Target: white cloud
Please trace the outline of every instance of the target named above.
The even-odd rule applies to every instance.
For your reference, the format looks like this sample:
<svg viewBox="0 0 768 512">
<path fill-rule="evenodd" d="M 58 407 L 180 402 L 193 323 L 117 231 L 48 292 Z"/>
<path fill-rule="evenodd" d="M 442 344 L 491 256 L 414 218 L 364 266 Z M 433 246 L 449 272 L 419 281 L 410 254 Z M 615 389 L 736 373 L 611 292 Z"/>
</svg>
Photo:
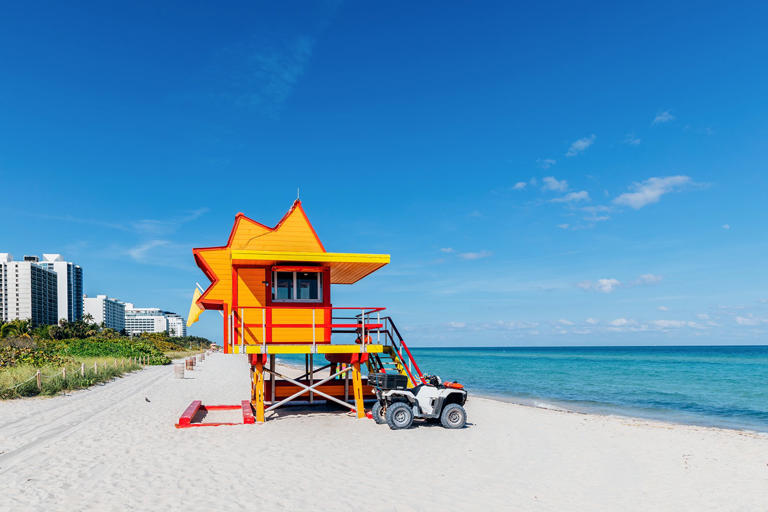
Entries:
<svg viewBox="0 0 768 512">
<path fill-rule="evenodd" d="M 514 191 L 515 190 L 521 190 L 526 188 L 527 184 L 527 182 L 518 182 L 512 187 Z"/>
<path fill-rule="evenodd" d="M 562 197 L 553 199 L 552 198 L 551 202 L 563 202 L 567 203 L 583 201 L 589 201 L 590 199 L 589 193 L 586 191 L 581 191 L 577 192 L 573 192 L 569 193 Z"/>
<path fill-rule="evenodd" d="M 595 325 L 600 322 L 596 319 L 590 317 L 586 319 L 586 323 L 593 325 Z"/>
<path fill-rule="evenodd" d="M 556 164 L 556 160 L 547 158 L 548 159 L 537 159 L 537 163 L 540 168 L 547 169 Z"/>
<path fill-rule="evenodd" d="M 710 315 L 704 313 L 700 313 L 696 315 L 697 317 L 698 318 L 702 320 L 708 320 L 710 319 Z"/>
<path fill-rule="evenodd" d="M 588 137 L 581 138 L 575 141 L 571 144 L 565 156 L 571 157 L 583 152 L 593 144 L 597 136 L 593 134 Z"/>
<path fill-rule="evenodd" d="M 736 321 L 738 325 L 749 326 L 756 326 L 762 323 L 767 322 L 761 319 L 755 318 L 751 316 L 745 317 L 741 316 L 737 316 Z"/>
<path fill-rule="evenodd" d="M 604 213 L 611 211 L 611 207 L 603 205 L 597 205 L 593 206 L 584 206 L 579 209 L 589 214 L 583 219 L 588 222 L 599 222 L 609 220 L 611 216 L 609 216 Z"/>
<path fill-rule="evenodd" d="M 596 291 L 604 293 L 611 293 L 620 287 L 644 285 L 654 284 L 659 282 L 662 280 L 662 276 L 651 274 L 644 274 L 637 279 L 626 284 L 614 278 L 602 278 L 595 281 L 582 281 L 576 285 L 582 289 Z"/>
<path fill-rule="evenodd" d="M 657 275 L 653 274 L 642 274 L 634 283 L 640 285 L 650 284 L 654 284 L 659 282 L 663 279 L 662 276 Z"/>
<path fill-rule="evenodd" d="M 596 284 L 596 289 L 600 291 L 605 293 L 609 293 L 613 291 L 616 287 L 621 285 L 620 281 L 616 279 L 610 278 L 608 279 L 604 278 L 598 280 Z"/>
<path fill-rule="evenodd" d="M 230 99 L 237 105 L 261 110 L 274 117 L 278 115 L 283 105 L 292 93 L 302 76 L 311 59 L 315 45 L 315 37 L 300 34 L 289 42 L 274 46 L 255 44 L 245 48 L 234 48 L 238 52 L 246 53 L 243 65 L 234 66 L 236 75 L 229 77 L 230 90 L 221 96 Z"/>
<path fill-rule="evenodd" d="M 485 258 L 491 255 L 491 252 L 483 250 L 484 251 L 472 252 L 467 252 L 458 254 L 459 257 L 466 260 L 475 260 Z"/>
<path fill-rule="evenodd" d="M 610 325 L 616 327 L 620 327 L 628 325 L 634 322 L 625 318 L 618 318 L 609 322 Z"/>
<path fill-rule="evenodd" d="M 672 115 L 667 109 L 667 111 L 663 111 L 657 114 L 653 121 L 653 124 L 661 124 L 669 122 L 674 120 L 676 116 Z"/>
<path fill-rule="evenodd" d="M 571 321 L 566 319 L 559 319 L 558 322 L 563 325 L 571 326 L 575 324 Z"/>
<path fill-rule="evenodd" d="M 542 179 L 543 183 L 542 190 L 549 191 L 556 191 L 563 192 L 567 190 L 568 185 L 566 180 L 558 180 L 551 176 L 547 176 Z"/>
<path fill-rule="evenodd" d="M 631 145 L 639 145 L 642 141 L 643 140 L 638 137 L 637 137 L 633 134 L 629 133 L 631 134 L 627 134 L 624 140 L 625 143 Z"/>
<path fill-rule="evenodd" d="M 663 195 L 679 189 L 692 183 L 690 176 L 676 175 L 678 176 L 658 177 L 653 177 L 641 182 L 633 184 L 630 189 L 634 191 L 622 194 L 613 200 L 614 204 L 628 206 L 634 209 L 639 209 L 649 204 L 658 202 Z"/>
<path fill-rule="evenodd" d="M 661 329 L 682 328 L 686 327 L 701 330 L 708 329 L 708 327 L 693 321 L 675 320 L 656 320 L 651 322 L 652 325 L 656 327 Z"/>
<path fill-rule="evenodd" d="M 729 230 L 731 229 L 731 226 L 728 224 L 723 224 L 722 227 L 722 229 Z"/>
<path fill-rule="evenodd" d="M 449 247 L 444 247 L 446 248 L 441 248 L 440 251 L 444 253 L 454 253 L 455 251 L 454 249 Z"/>
<path fill-rule="evenodd" d="M 451 321 L 453 322 L 449 322 L 449 326 L 453 328 L 460 329 L 465 328 L 467 324 L 464 322 L 459 322 Z"/>
<path fill-rule="evenodd" d="M 656 326 L 662 328 L 677 328 L 686 326 L 688 322 L 677 320 L 668 320 L 656 320 L 651 323 Z"/>
<path fill-rule="evenodd" d="M 621 286 L 621 282 L 619 280 L 611 278 L 602 278 L 594 282 L 590 281 L 586 281 L 576 284 L 581 288 L 587 290 L 593 290 L 598 291 L 604 293 L 610 293 L 616 289 L 617 287 Z"/>
<path fill-rule="evenodd" d="M 561 224 L 558 224 L 557 227 L 561 229 L 567 230 L 570 226 L 569 224 L 565 223 Z"/>
<path fill-rule="evenodd" d="M 657 310 L 667 312 L 665 311 L 669 311 L 669 308 L 665 306 L 662 305 L 657 307 Z"/>
<path fill-rule="evenodd" d="M 153 248 L 169 245 L 171 243 L 166 240 L 152 240 L 147 242 L 131 248 L 127 250 L 127 252 L 131 258 L 138 262 L 146 262 L 148 254 Z"/>
</svg>

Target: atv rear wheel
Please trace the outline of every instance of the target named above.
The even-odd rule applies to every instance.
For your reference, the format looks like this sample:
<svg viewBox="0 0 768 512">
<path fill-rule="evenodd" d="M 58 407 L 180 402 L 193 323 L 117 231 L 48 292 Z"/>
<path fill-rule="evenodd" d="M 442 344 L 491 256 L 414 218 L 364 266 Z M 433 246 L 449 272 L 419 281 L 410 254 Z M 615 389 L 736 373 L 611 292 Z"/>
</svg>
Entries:
<svg viewBox="0 0 768 512">
<path fill-rule="evenodd" d="M 387 422 L 386 417 L 386 408 L 382 407 L 381 402 L 377 401 L 373 404 L 371 411 L 373 419 L 377 424 L 383 424 Z"/>
<path fill-rule="evenodd" d="M 440 420 L 443 427 L 449 429 L 456 429 L 463 428 L 466 423 L 466 410 L 460 405 L 452 402 L 444 407 L 440 417 Z"/>
<path fill-rule="evenodd" d="M 386 421 L 390 428 L 394 430 L 401 429 L 407 429 L 413 424 L 413 413 L 409 404 L 402 402 L 395 402 L 387 407 L 385 417 L 386 417 Z"/>
</svg>

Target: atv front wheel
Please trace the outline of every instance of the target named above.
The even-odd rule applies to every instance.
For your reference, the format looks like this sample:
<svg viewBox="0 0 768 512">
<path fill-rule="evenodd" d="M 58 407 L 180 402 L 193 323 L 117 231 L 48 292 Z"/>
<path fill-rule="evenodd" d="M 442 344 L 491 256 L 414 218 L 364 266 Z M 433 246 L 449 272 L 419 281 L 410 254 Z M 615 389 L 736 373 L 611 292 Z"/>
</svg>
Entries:
<svg viewBox="0 0 768 512">
<path fill-rule="evenodd" d="M 386 409 L 382 407 L 381 403 L 377 400 L 373 405 L 371 411 L 373 419 L 377 424 L 383 424 L 387 422 L 386 417 Z"/>
<path fill-rule="evenodd" d="M 454 403 L 445 406 L 441 414 L 440 420 L 443 427 L 449 429 L 456 429 L 463 428 L 466 423 L 466 412 L 462 405 Z"/>
<path fill-rule="evenodd" d="M 407 429 L 412 425 L 413 419 L 413 413 L 410 405 L 403 402 L 395 402 L 387 407 L 385 416 L 386 421 L 390 428 L 394 430 L 401 429 Z"/>
</svg>

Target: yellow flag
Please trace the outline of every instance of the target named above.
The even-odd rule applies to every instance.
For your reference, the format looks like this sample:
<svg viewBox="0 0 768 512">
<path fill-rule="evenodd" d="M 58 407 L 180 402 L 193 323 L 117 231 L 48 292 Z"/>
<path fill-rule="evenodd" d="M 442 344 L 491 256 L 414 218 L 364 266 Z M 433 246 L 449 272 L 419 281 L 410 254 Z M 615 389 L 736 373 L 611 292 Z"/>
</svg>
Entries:
<svg viewBox="0 0 768 512">
<path fill-rule="evenodd" d="M 197 300 L 201 297 L 201 292 L 196 287 L 193 297 L 188 316 L 187 323 L 187 327 L 198 321 L 200 314 L 205 310 L 197 304 Z"/>
</svg>

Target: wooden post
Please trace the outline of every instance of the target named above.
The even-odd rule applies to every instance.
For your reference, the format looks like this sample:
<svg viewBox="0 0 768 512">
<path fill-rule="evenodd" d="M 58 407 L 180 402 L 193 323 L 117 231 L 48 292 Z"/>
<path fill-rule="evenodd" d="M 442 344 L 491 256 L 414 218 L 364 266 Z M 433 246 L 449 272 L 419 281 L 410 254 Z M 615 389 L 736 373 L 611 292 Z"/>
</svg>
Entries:
<svg viewBox="0 0 768 512">
<path fill-rule="evenodd" d="M 62 377 L 65 381 L 66 379 L 66 366 L 63 366 L 62 369 Z"/>
<path fill-rule="evenodd" d="M 96 361 L 94 361 L 94 374 L 98 374 L 98 365 Z"/>
<path fill-rule="evenodd" d="M 114 362 L 114 368 L 117 368 L 117 361 L 115 357 Z"/>
<path fill-rule="evenodd" d="M 81 377 L 84 377 L 85 375 L 85 367 L 84 363 L 81 362 L 81 367 L 80 369 Z"/>
<path fill-rule="evenodd" d="M 39 368 L 36 373 L 36 382 L 38 390 L 41 391 L 42 389 L 42 387 L 41 372 Z"/>
<path fill-rule="evenodd" d="M 121 368 L 125 369 L 125 359 L 123 358 L 121 358 Z"/>
<path fill-rule="evenodd" d="M 256 421 L 260 423 L 264 423 L 264 381 L 263 368 L 262 355 L 258 354 L 258 359 L 255 365 L 255 369 L 253 377 L 253 387 L 254 385 L 253 393 L 256 404 Z"/>
<path fill-rule="evenodd" d="M 361 363 L 357 362 L 353 364 L 353 388 L 355 400 L 355 405 L 357 412 L 357 417 L 361 418 L 365 417 L 362 389 L 362 385 L 360 368 L 360 364 Z"/>
</svg>

